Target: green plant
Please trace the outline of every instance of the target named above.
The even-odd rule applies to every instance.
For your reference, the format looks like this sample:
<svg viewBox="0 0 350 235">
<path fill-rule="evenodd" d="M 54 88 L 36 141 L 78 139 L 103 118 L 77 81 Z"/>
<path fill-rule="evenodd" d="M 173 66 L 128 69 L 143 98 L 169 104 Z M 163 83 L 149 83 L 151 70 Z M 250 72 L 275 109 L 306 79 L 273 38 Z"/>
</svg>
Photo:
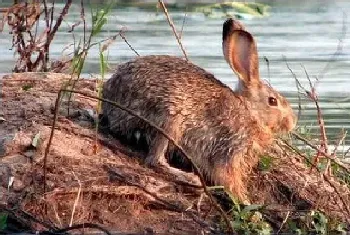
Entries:
<svg viewBox="0 0 350 235">
<path fill-rule="evenodd" d="M 7 228 L 7 223 L 8 215 L 5 213 L 0 213 L 0 231 L 2 231 Z"/>
<path fill-rule="evenodd" d="M 97 93 L 97 97 L 102 98 L 103 86 L 103 82 L 105 78 L 105 74 L 107 67 L 107 62 L 103 53 L 106 50 L 107 46 L 101 46 L 101 44 L 100 43 L 99 50 L 99 60 L 101 79 L 96 80 Z M 96 109 L 96 113 L 99 114 L 101 110 L 101 106 L 102 104 L 101 100 L 98 100 L 98 101 Z M 99 123 L 97 119 L 96 126 L 96 137 L 99 127 Z M 96 140 L 95 147 L 97 147 L 97 138 Z"/>
<path fill-rule="evenodd" d="M 310 210 L 307 214 L 298 216 L 297 218 L 289 219 L 286 224 L 285 231 L 289 232 L 293 232 L 295 234 L 346 234 L 346 225 L 334 219 L 326 217 L 322 212 L 314 210 Z"/>
<path fill-rule="evenodd" d="M 240 204 L 232 194 L 226 192 L 229 196 L 231 209 L 229 210 L 228 214 L 231 219 L 231 223 L 235 231 L 239 234 L 270 234 L 272 230 L 270 224 L 265 221 L 260 210 L 264 209 L 265 205 L 244 205 Z"/>
<path fill-rule="evenodd" d="M 245 206 L 237 205 L 237 203 L 235 207 L 236 208 L 231 211 L 232 220 L 232 224 L 236 232 L 240 233 L 249 234 L 270 234 L 272 229 L 269 223 L 265 222 L 263 218 L 262 213 L 257 210 L 259 210 L 264 206 L 258 205 L 251 205 Z"/>
<path fill-rule="evenodd" d="M 107 22 L 107 17 L 111 10 L 113 5 L 113 0 L 109 4 L 105 4 L 104 8 L 100 9 L 96 8 L 97 9 L 91 8 L 91 12 L 92 18 L 91 16 L 92 23 L 91 21 L 92 26 L 91 31 L 87 39 L 86 36 L 86 25 L 84 11 L 84 6 L 82 1 L 81 4 L 81 15 L 84 25 L 84 32 L 83 39 L 80 39 L 77 47 L 74 42 L 74 53 L 71 66 L 72 68 L 72 74 L 71 78 L 67 83 L 63 85 L 62 89 L 74 89 L 76 83 L 79 79 L 85 63 L 89 50 L 93 47 L 102 43 L 100 42 L 92 42 L 93 38 L 100 34 L 104 26 Z M 68 93 L 68 103 L 70 103 L 72 97 L 72 93 Z M 72 26 L 72 33 L 74 29 Z M 100 59 L 101 61 L 101 54 Z"/>
<path fill-rule="evenodd" d="M 33 88 L 33 85 L 29 84 L 26 84 L 22 86 L 22 90 L 24 91 L 27 91 Z"/>
<path fill-rule="evenodd" d="M 91 8 L 92 22 L 91 21 L 92 27 L 90 34 L 86 40 L 85 30 L 84 32 L 83 39 L 83 43 L 82 43 L 80 38 L 78 45 L 74 50 L 74 54 L 72 62 L 72 67 L 73 71 L 72 73 L 77 75 L 78 79 L 84 66 L 85 60 L 89 51 L 92 47 L 96 45 L 100 45 L 100 42 L 92 43 L 92 39 L 96 36 L 100 34 L 103 28 L 103 27 L 107 22 L 107 17 L 111 10 L 113 5 L 113 2 L 108 3 L 110 4 L 105 4 L 105 7 L 102 9 L 95 9 Z M 82 12 L 83 18 L 85 17 Z M 82 10 L 84 6 L 82 4 Z M 84 18 L 84 24 L 86 24 Z"/>
<path fill-rule="evenodd" d="M 333 162 L 331 164 L 333 174 L 341 181 L 350 186 L 350 174 L 345 170 L 343 169 L 345 168 L 340 167 L 339 164 L 337 164 Z"/>
<path fill-rule="evenodd" d="M 265 171 L 265 172 L 270 170 L 272 166 L 273 162 L 273 158 L 271 156 L 265 155 L 260 157 L 258 167 L 260 171 Z"/>
</svg>

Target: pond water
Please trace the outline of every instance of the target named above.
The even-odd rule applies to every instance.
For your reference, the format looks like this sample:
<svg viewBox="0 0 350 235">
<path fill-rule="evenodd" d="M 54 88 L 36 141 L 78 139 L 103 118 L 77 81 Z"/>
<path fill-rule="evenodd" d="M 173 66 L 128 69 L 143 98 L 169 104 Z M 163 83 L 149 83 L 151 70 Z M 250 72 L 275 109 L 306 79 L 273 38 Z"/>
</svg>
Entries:
<svg viewBox="0 0 350 235">
<path fill-rule="evenodd" d="M 317 87 L 320 99 L 320 104 L 326 123 L 329 140 L 333 143 L 337 140 L 342 129 L 349 130 L 350 122 L 350 94 L 349 90 L 350 62 L 350 40 L 348 34 L 350 1 L 306 1 L 289 1 L 281 1 L 277 4 L 272 1 L 269 17 L 261 18 L 247 18 L 241 20 L 255 37 L 258 45 L 261 77 L 267 80 L 287 97 L 297 112 L 298 108 L 298 98 L 295 79 L 287 67 L 286 60 L 297 77 L 305 87 L 309 88 L 308 81 L 304 71 L 303 65 L 313 81 L 317 75 L 319 79 Z M 153 11 L 143 9 L 136 7 L 121 7 L 117 5 L 108 18 L 108 23 L 99 40 L 116 34 L 122 27 L 126 27 L 125 35 L 128 41 L 140 55 L 161 54 L 182 55 L 175 38 L 161 10 L 157 12 L 155 6 Z M 209 18 L 200 13 L 187 12 L 182 34 L 182 41 L 191 61 L 211 72 L 219 79 L 233 88 L 237 79 L 223 59 L 221 45 L 221 34 L 224 18 Z M 51 46 L 51 58 L 60 58 L 63 48 L 73 42 L 73 34 L 68 32 L 69 26 L 80 19 L 79 5 L 71 7 L 69 14 Z M 117 64 L 135 57 L 135 53 L 126 45 L 122 39 L 118 38 L 109 48 L 108 62 L 111 67 Z M 6 31 L 0 34 L 0 50 L 1 56 L 0 73 L 9 73 L 14 65 L 13 51 L 9 50 L 11 46 L 11 36 Z M 315 105 L 302 97 L 302 109 L 299 125 L 311 129 L 313 134 L 318 135 L 318 129 L 315 109 Z M 83 70 L 84 76 L 99 73 L 99 56 L 97 47 L 90 51 L 87 63 Z M 170 14 L 179 31 L 185 15 L 184 11 L 171 11 Z M 82 28 L 77 26 L 75 34 L 76 39 L 82 35 Z M 264 58 L 269 58 L 269 70 Z M 45 26 L 42 21 L 40 27 Z M 0 2 L 0 6 L 5 3 Z"/>
</svg>

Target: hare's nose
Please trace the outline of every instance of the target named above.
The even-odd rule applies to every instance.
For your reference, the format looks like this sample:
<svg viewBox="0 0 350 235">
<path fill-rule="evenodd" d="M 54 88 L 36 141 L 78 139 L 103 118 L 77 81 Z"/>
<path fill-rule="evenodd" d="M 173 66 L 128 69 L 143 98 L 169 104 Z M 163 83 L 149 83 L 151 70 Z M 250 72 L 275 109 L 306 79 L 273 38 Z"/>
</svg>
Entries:
<svg viewBox="0 0 350 235">
<path fill-rule="evenodd" d="M 294 112 L 292 112 L 292 118 L 291 116 L 289 123 L 290 121 L 289 130 L 289 131 L 295 128 L 296 125 L 298 120 L 296 114 L 295 116 Z"/>
</svg>

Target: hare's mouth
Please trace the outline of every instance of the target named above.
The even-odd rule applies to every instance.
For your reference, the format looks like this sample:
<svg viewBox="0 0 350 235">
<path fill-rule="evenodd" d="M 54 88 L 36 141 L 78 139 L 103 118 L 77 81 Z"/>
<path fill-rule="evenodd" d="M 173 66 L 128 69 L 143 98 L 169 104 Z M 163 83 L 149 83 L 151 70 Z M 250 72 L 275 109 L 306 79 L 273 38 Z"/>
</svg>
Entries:
<svg viewBox="0 0 350 235">
<path fill-rule="evenodd" d="M 293 130 L 296 126 L 297 120 L 295 116 L 291 117 L 284 118 L 283 127 L 285 127 L 281 129 L 284 129 L 285 132 L 289 132 Z"/>
</svg>

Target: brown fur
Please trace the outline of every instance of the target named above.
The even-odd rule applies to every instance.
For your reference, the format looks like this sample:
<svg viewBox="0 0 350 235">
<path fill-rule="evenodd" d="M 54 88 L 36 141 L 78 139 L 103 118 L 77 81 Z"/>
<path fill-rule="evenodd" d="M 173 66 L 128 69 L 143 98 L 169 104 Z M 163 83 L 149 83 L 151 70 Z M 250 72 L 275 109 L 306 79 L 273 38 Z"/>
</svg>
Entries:
<svg viewBox="0 0 350 235">
<path fill-rule="evenodd" d="M 239 76 L 240 82 L 237 92 L 232 90 L 203 69 L 178 57 L 162 55 L 156 55 L 139 57 L 132 61 L 120 65 L 112 77 L 105 83 L 103 93 L 104 98 L 117 102 L 135 111 L 139 114 L 162 128 L 180 144 L 191 156 L 193 161 L 208 178 L 217 184 L 224 186 L 241 200 L 247 200 L 245 184 L 246 175 L 257 162 L 256 154 L 273 140 L 274 134 L 291 130 L 295 124 L 295 116 L 288 102 L 276 91 L 259 79 L 256 47 L 253 37 L 247 32 L 230 28 L 230 32 L 226 32 L 224 24 L 224 52 L 230 47 L 230 53 L 224 54 L 235 58 L 226 58 L 230 65 Z M 102 106 L 103 116 L 108 118 L 110 132 L 126 135 L 132 135 L 135 129 L 140 130 L 147 136 L 150 151 L 146 159 L 148 165 L 157 166 L 161 165 L 169 167 L 164 156 L 169 146 L 168 140 L 163 136 L 145 123 L 137 118 L 104 102 Z M 278 106 L 271 106 L 268 101 L 270 96 L 278 100 Z"/>
</svg>

